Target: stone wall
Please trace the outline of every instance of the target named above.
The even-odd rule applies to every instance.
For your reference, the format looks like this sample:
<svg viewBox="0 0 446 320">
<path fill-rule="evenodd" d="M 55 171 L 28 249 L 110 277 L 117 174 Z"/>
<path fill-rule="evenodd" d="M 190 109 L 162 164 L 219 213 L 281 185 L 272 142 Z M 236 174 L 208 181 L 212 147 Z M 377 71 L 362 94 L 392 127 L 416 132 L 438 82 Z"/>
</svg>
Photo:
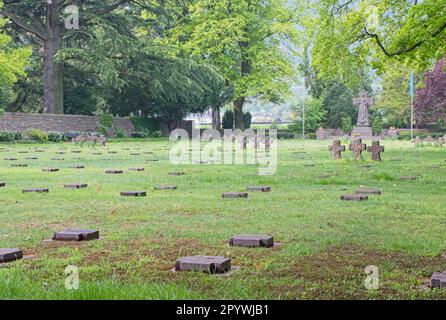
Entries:
<svg viewBox="0 0 446 320">
<path fill-rule="evenodd" d="M 0 131 L 17 131 L 22 132 L 31 129 L 39 129 L 48 132 L 61 132 L 65 133 L 70 132 L 97 132 L 99 125 L 100 118 L 95 116 L 66 115 L 46 114 L 18 113 L 6 113 L 0 117 Z M 134 126 L 130 119 L 131 118 L 115 118 L 113 124 L 114 128 L 122 128 L 130 137 L 134 132 Z"/>
</svg>

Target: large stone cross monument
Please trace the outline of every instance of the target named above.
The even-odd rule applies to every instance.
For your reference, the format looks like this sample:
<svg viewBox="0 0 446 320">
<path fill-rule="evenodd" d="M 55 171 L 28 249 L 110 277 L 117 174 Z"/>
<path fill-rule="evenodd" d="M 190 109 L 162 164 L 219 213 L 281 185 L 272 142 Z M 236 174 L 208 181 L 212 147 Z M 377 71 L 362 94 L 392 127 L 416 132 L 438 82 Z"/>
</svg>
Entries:
<svg viewBox="0 0 446 320">
<path fill-rule="evenodd" d="M 372 106 L 374 101 L 372 97 L 369 97 L 367 91 L 361 92 L 359 97 L 354 99 L 353 102 L 355 105 L 359 106 L 358 119 L 357 125 L 352 132 L 352 136 L 363 138 L 369 138 L 373 136 L 372 130 L 370 126 L 369 119 L 369 106 Z"/>
</svg>

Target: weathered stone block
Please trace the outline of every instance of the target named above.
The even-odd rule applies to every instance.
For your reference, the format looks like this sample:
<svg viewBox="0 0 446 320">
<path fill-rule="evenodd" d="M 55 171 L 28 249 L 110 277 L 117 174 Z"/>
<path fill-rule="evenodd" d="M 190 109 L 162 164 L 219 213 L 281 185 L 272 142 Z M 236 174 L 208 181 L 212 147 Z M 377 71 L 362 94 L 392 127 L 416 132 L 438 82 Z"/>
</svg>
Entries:
<svg viewBox="0 0 446 320">
<path fill-rule="evenodd" d="M 54 233 L 53 240 L 60 241 L 89 241 L 97 239 L 99 239 L 99 231 L 95 230 L 83 229 L 67 229 L 69 230 L 65 230 L 58 232 Z"/>
<path fill-rule="evenodd" d="M 232 246 L 253 247 L 265 247 L 269 248 L 274 246 L 274 240 L 272 236 L 264 235 L 239 235 L 232 237 L 229 241 L 229 245 Z"/>
<path fill-rule="evenodd" d="M 208 273 L 212 274 L 229 272 L 231 269 L 231 260 L 228 258 L 217 256 L 193 256 L 181 258 L 176 261 L 175 268 L 176 271 L 196 271 Z"/>
<path fill-rule="evenodd" d="M 23 251 L 18 249 L 8 249 L 0 248 L 0 263 L 12 262 L 13 261 L 18 260 L 23 258 Z"/>
</svg>

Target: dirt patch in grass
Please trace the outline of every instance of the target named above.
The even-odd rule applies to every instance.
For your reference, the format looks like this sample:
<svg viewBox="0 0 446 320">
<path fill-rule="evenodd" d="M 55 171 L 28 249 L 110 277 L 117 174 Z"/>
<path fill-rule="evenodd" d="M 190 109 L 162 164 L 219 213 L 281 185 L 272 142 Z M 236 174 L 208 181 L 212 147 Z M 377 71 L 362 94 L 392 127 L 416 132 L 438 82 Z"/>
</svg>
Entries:
<svg viewBox="0 0 446 320">
<path fill-rule="evenodd" d="M 300 257 L 291 262 L 289 270 L 269 273 L 273 277 L 289 277 L 293 285 L 271 286 L 270 290 L 276 291 L 281 297 L 315 299 L 381 299 L 385 298 L 400 299 L 446 298 L 446 290 L 426 290 L 425 283 L 435 271 L 442 271 L 446 269 L 446 261 L 444 257 L 428 257 L 396 252 L 385 252 L 358 246 L 340 246 L 327 248 L 323 251 L 311 256 Z M 367 275 L 364 268 L 371 265 L 377 266 L 379 270 L 379 290 L 367 290 L 364 285 Z"/>
</svg>

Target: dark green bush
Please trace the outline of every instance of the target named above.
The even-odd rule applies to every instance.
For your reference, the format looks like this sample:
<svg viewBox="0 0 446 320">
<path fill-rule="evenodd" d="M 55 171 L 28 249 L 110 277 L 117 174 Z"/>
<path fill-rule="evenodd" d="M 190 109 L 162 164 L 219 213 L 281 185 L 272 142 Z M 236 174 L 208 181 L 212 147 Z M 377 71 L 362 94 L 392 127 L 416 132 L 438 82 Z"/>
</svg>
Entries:
<svg viewBox="0 0 446 320">
<path fill-rule="evenodd" d="M 22 139 L 22 135 L 20 132 L 16 132 L 0 131 L 0 142 L 13 142 L 18 141 Z"/>
<path fill-rule="evenodd" d="M 248 129 L 251 128 L 252 118 L 252 116 L 250 112 L 248 112 L 243 114 L 243 119 L 244 129 Z"/>
<path fill-rule="evenodd" d="M 234 127 L 234 112 L 230 110 L 226 110 L 223 116 L 222 123 L 223 130 L 224 129 L 233 129 Z"/>
<path fill-rule="evenodd" d="M 65 133 L 55 132 L 52 132 L 48 133 L 48 141 L 53 142 L 60 142 L 67 141 L 67 139 L 64 134 Z"/>
<path fill-rule="evenodd" d="M 135 132 L 152 132 L 159 131 L 160 127 L 159 120 L 157 119 L 145 117 L 132 117 L 131 120 L 135 128 Z"/>
</svg>

